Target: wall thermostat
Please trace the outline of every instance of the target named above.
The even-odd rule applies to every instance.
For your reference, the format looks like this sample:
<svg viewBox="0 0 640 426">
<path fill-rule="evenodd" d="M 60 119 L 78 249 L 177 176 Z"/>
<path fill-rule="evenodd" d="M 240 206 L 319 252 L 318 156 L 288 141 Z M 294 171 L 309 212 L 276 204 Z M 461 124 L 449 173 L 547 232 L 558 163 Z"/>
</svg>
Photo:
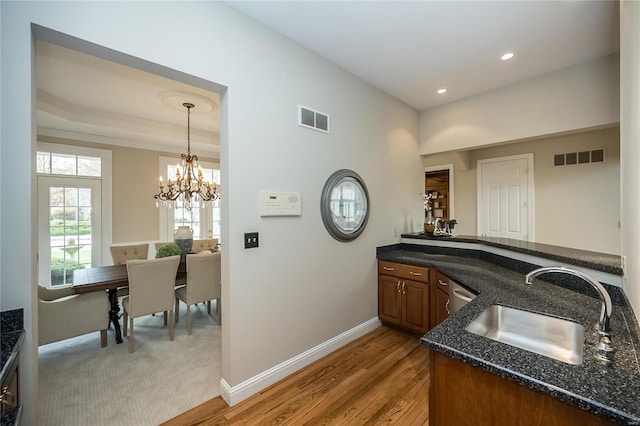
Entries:
<svg viewBox="0 0 640 426">
<path fill-rule="evenodd" d="M 279 192 L 272 192 L 262 191 L 260 196 L 261 198 L 261 216 L 301 216 L 301 197 L 299 193 Z"/>
</svg>

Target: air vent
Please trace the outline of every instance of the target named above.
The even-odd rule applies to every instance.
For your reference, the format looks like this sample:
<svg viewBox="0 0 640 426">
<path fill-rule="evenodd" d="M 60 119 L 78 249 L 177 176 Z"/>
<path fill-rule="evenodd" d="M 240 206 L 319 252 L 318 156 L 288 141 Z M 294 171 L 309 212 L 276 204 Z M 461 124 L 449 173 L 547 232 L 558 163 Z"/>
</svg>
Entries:
<svg viewBox="0 0 640 426">
<path fill-rule="evenodd" d="M 328 115 L 300 105 L 298 107 L 298 122 L 299 126 L 300 126 L 319 131 L 326 133 L 329 133 L 329 120 L 330 120 Z"/>
<path fill-rule="evenodd" d="M 554 166 L 574 165 L 579 164 L 585 164 L 599 162 L 604 162 L 604 149 L 597 149 L 599 150 L 584 151 L 560 154 L 554 155 Z"/>
</svg>

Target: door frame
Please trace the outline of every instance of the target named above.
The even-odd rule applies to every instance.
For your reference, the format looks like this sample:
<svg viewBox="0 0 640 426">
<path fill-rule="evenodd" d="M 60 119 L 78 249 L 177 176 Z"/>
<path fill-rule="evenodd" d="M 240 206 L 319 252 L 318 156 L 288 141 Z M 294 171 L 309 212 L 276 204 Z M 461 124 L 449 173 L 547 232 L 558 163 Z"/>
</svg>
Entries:
<svg viewBox="0 0 640 426">
<path fill-rule="evenodd" d="M 87 177 L 90 179 L 101 179 L 101 209 L 102 248 L 101 265 L 95 266 L 112 265 L 112 259 L 110 253 L 110 247 L 112 243 L 112 210 L 113 206 L 112 159 L 112 151 L 107 149 L 92 148 L 83 146 L 69 145 L 37 141 L 36 151 L 43 151 L 61 154 L 78 155 L 87 155 L 101 158 L 101 177 Z M 75 177 L 72 175 L 36 174 L 36 181 L 38 176 L 63 177 Z M 36 200 L 38 199 L 37 188 L 37 181 L 36 184 Z M 81 176 L 75 176 L 81 179 L 86 178 Z"/>
<path fill-rule="evenodd" d="M 455 218 L 455 212 L 454 205 L 455 201 L 454 192 L 454 164 L 450 163 L 452 164 L 448 164 L 433 166 L 428 166 L 424 167 L 424 173 L 428 172 L 445 170 L 449 171 L 449 209 L 448 216 L 451 220 Z"/>
<path fill-rule="evenodd" d="M 477 160 L 477 232 L 478 236 L 482 236 L 483 213 L 481 196 L 483 187 L 482 174 L 482 167 L 486 164 L 506 161 L 526 159 L 527 163 L 527 213 L 528 217 L 527 224 L 527 233 L 528 237 L 526 241 L 535 242 L 535 218 L 534 213 L 535 209 L 534 194 L 534 153 L 521 154 L 483 159 Z"/>
<path fill-rule="evenodd" d="M 50 280 L 51 246 L 49 204 L 49 187 L 62 186 L 77 188 L 88 188 L 92 189 L 91 198 L 91 230 L 92 249 L 91 262 L 92 267 L 102 266 L 103 250 L 102 237 L 103 233 L 102 226 L 102 180 L 98 178 L 89 178 L 73 176 L 51 175 L 37 175 L 37 188 L 38 244 L 38 255 L 37 280 L 40 285 L 51 287 L 49 280 L 42 277 L 47 276 Z M 44 244 L 47 240 L 46 249 Z"/>
</svg>

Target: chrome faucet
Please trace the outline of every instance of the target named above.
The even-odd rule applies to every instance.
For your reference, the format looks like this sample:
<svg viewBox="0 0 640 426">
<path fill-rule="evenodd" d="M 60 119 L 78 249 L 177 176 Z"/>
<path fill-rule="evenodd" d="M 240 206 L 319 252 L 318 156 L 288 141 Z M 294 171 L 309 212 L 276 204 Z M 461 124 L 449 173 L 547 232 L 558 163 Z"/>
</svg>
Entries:
<svg viewBox="0 0 640 426">
<path fill-rule="evenodd" d="M 584 273 L 570 268 L 558 266 L 550 266 L 537 269 L 530 272 L 526 275 L 525 282 L 531 286 L 533 278 L 543 274 L 555 272 L 569 274 L 580 278 L 587 282 L 597 291 L 602 302 L 601 313 L 596 328 L 599 335 L 599 341 L 596 347 L 597 351 L 596 358 L 602 361 L 609 362 L 613 360 L 613 352 L 615 351 L 612 346 L 611 339 L 610 320 L 612 313 L 612 304 L 611 299 L 606 289 L 596 280 Z"/>
</svg>

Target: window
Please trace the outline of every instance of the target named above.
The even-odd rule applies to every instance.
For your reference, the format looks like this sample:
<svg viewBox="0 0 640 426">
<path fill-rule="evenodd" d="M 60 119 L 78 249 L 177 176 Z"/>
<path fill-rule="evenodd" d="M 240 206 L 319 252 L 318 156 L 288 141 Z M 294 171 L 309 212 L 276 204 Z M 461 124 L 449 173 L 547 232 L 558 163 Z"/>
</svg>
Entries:
<svg viewBox="0 0 640 426">
<path fill-rule="evenodd" d="M 42 174 L 71 176 L 102 177 L 102 162 L 100 157 L 94 157 L 71 154 L 67 154 L 52 152 L 37 151 L 37 173 Z"/>
<path fill-rule="evenodd" d="M 71 284 L 74 269 L 87 268 L 105 264 L 105 252 L 108 257 L 111 238 L 111 151 L 76 146 L 39 143 L 36 155 L 36 168 L 38 175 L 38 231 L 39 235 L 38 258 L 38 283 L 50 286 Z"/>
<path fill-rule="evenodd" d="M 213 203 L 208 203 L 194 204 L 190 211 L 186 208 L 180 200 L 173 203 L 166 203 L 160 202 L 160 237 L 161 241 L 171 241 L 173 238 L 173 231 L 179 226 L 188 226 L 192 228 L 194 232 L 194 238 L 199 239 L 216 238 L 221 242 L 220 211 L 220 200 Z M 216 164 L 203 162 L 199 161 L 205 180 L 218 184 L 218 192 L 220 192 L 220 171 Z M 160 157 L 160 169 L 165 177 L 175 176 L 177 167 L 174 158 Z"/>
</svg>

